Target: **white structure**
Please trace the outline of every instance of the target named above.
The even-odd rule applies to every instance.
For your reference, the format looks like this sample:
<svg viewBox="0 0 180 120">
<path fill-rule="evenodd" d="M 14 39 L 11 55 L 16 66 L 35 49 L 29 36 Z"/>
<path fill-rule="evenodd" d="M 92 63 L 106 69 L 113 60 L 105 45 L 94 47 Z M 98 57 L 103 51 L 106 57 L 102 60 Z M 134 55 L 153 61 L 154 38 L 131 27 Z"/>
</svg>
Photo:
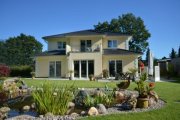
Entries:
<svg viewBox="0 0 180 120">
<path fill-rule="evenodd" d="M 158 81 L 160 81 L 160 70 L 159 66 L 155 66 L 155 79 L 154 77 L 156 83 L 157 80 Z"/>
<path fill-rule="evenodd" d="M 148 60 L 148 75 L 153 76 L 153 64 L 154 60 L 153 55 L 151 51 L 149 51 Z"/>
</svg>

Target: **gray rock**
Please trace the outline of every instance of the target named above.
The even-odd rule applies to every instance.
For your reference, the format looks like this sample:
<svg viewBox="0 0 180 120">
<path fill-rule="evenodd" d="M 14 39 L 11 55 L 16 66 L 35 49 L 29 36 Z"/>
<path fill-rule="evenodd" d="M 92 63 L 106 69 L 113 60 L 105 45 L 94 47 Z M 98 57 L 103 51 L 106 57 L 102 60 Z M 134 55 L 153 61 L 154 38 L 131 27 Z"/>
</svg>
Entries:
<svg viewBox="0 0 180 120">
<path fill-rule="evenodd" d="M 84 111 L 81 111 L 80 115 L 82 116 L 86 116 L 88 114 Z"/>
<path fill-rule="evenodd" d="M 102 104 L 97 104 L 97 107 L 96 107 L 98 111 L 99 114 L 106 114 L 107 112 L 107 111 L 106 107 Z"/>
<path fill-rule="evenodd" d="M 75 105 L 79 106 L 83 106 L 84 104 L 84 100 L 88 95 L 88 93 L 84 90 L 80 90 L 76 96 L 75 99 Z"/>
<path fill-rule="evenodd" d="M 72 112 L 70 116 L 74 118 L 76 118 L 80 115 L 74 112 L 73 114 Z"/>
</svg>

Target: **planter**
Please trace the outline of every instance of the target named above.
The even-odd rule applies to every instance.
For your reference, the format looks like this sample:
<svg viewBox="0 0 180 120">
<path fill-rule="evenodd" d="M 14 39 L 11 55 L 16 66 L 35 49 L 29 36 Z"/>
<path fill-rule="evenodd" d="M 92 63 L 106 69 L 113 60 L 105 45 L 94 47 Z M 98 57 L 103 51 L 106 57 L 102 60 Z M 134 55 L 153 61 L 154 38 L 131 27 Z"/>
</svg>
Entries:
<svg viewBox="0 0 180 120">
<path fill-rule="evenodd" d="M 147 98 L 138 98 L 137 101 L 137 107 L 140 108 L 147 108 L 148 107 L 149 99 Z"/>
</svg>

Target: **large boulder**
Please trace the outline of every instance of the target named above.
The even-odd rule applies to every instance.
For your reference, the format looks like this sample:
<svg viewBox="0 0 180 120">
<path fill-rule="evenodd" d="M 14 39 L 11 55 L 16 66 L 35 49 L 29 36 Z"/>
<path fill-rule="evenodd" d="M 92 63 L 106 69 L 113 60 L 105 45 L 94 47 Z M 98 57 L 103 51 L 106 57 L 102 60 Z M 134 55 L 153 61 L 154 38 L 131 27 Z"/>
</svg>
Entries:
<svg viewBox="0 0 180 120">
<path fill-rule="evenodd" d="M 95 107 L 91 107 L 88 111 L 88 115 L 91 116 L 95 116 L 99 114 L 98 111 Z"/>
<path fill-rule="evenodd" d="M 96 107 L 98 111 L 99 114 L 106 114 L 107 112 L 107 111 L 106 107 L 102 104 L 97 104 L 97 107 Z"/>
<path fill-rule="evenodd" d="M 88 95 L 88 93 L 84 90 L 80 90 L 76 96 L 75 99 L 75 105 L 79 106 L 83 106 L 84 104 L 84 100 Z"/>
<path fill-rule="evenodd" d="M 0 108 L 0 120 L 2 119 L 2 120 L 6 118 L 7 118 L 8 114 L 8 113 L 10 110 L 10 108 L 8 107 L 4 107 Z"/>
</svg>

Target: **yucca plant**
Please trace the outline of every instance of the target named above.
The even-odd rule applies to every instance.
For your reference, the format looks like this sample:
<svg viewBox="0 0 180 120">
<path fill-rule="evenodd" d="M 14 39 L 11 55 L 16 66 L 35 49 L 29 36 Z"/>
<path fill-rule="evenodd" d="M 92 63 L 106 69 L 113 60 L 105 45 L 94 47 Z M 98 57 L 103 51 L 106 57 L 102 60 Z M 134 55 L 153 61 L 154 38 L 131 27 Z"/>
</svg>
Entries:
<svg viewBox="0 0 180 120">
<path fill-rule="evenodd" d="M 95 106 L 95 102 L 94 98 L 89 95 L 87 95 L 84 100 L 83 102 L 84 102 L 85 107 L 87 107 L 87 108 Z"/>
<path fill-rule="evenodd" d="M 46 81 L 44 84 L 42 84 L 41 88 L 34 91 L 32 95 L 34 99 L 36 105 L 36 109 L 39 114 L 44 114 L 48 112 L 50 112 L 54 114 L 55 115 L 63 115 L 67 112 L 68 108 L 68 102 L 72 101 L 73 97 L 74 85 L 73 85 L 69 87 L 65 86 L 66 87 L 59 88 L 55 85 L 53 83 L 53 85 Z"/>
</svg>

